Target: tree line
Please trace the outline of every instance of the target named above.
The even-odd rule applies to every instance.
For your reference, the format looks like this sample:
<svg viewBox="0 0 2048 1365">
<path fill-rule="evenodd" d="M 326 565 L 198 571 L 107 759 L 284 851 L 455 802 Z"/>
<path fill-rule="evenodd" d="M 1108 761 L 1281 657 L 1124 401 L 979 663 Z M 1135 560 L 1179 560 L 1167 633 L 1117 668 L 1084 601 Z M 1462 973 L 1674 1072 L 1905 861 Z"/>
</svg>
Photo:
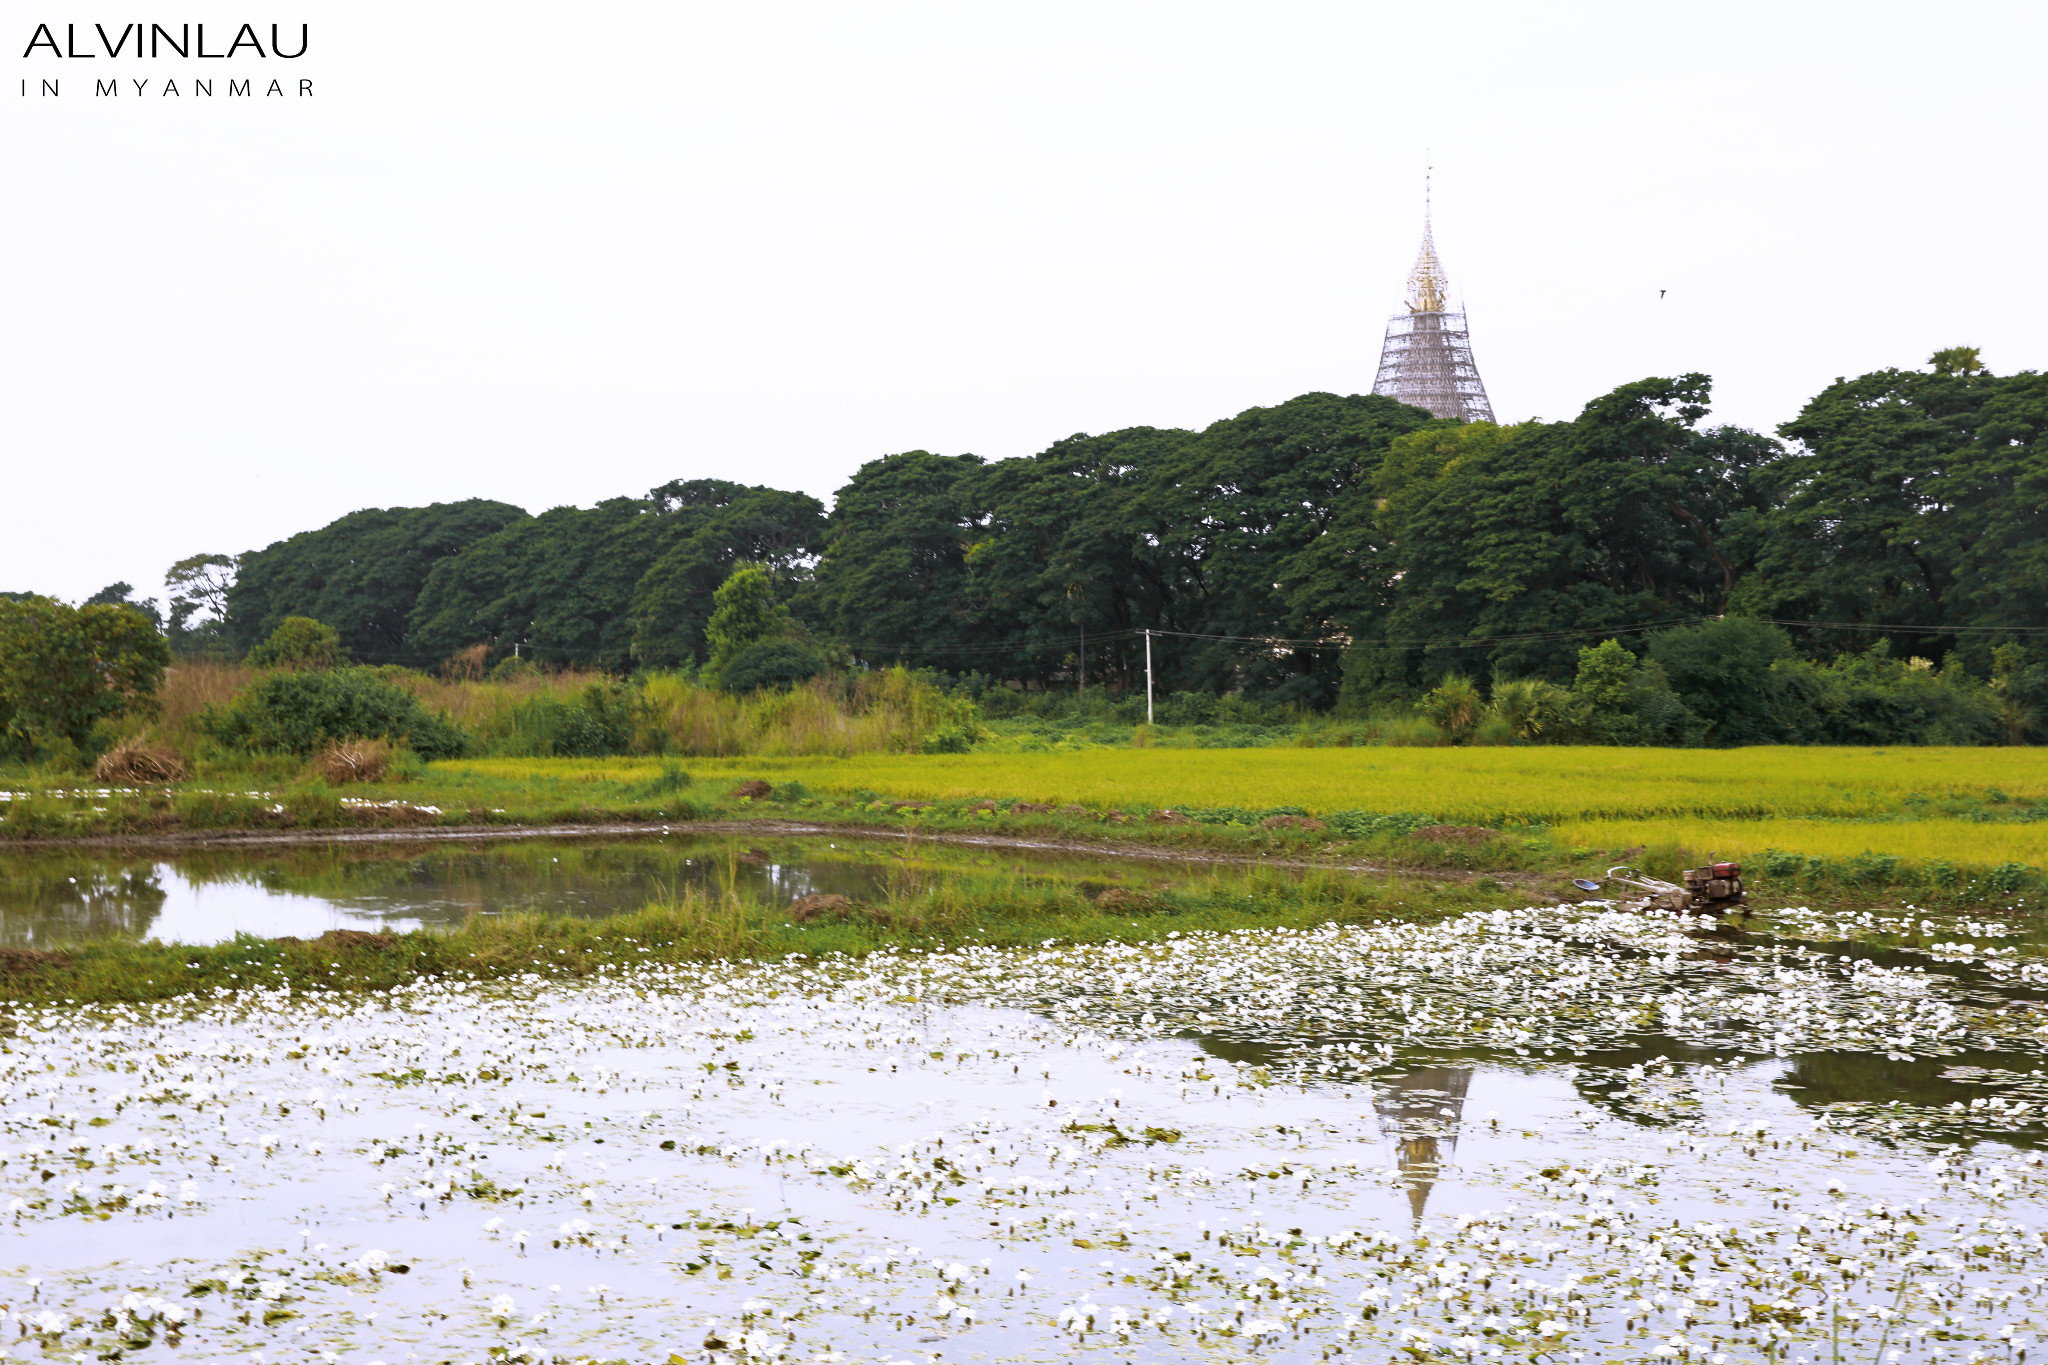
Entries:
<svg viewBox="0 0 2048 1365">
<path fill-rule="evenodd" d="M 1147 644 L 1160 693 L 1226 694 L 1317 709 L 1403 706 L 1454 677 L 1576 685 L 1587 647 L 1617 639 L 1697 704 L 1648 642 L 1673 630 L 1695 655 L 1746 661 L 1721 687 L 1746 706 L 1759 686 L 1789 706 L 1797 667 L 1890 666 L 1998 690 L 2008 733 L 2031 733 L 2048 693 L 2048 376 L 1990 374 L 1971 348 L 1938 351 L 1925 369 L 1889 369 L 1831 383 L 1773 435 L 1705 422 L 1709 377 L 1645 378 L 1595 399 L 1570 421 L 1456 424 L 1381 396 L 1306 395 L 1192 431 L 1143 427 L 1063 439 L 1035 456 L 1002 461 L 910 450 L 865 463 L 827 507 L 805 494 L 705 478 L 536 516 L 492 500 L 360 511 L 256 551 L 194 556 L 170 571 L 166 628 L 179 651 L 247 653 L 292 616 L 327 622 L 355 660 L 432 668 L 465 653 L 484 668 L 510 659 L 628 671 L 702 666 L 719 651 L 710 633 L 720 588 L 745 571 L 754 614 L 774 613 L 786 648 L 764 681 L 830 665 L 901 663 L 1027 693 L 1143 687 Z M 1725 703 L 1708 719 L 1717 739 L 1791 737 L 1790 722 L 1730 719 Z"/>
</svg>

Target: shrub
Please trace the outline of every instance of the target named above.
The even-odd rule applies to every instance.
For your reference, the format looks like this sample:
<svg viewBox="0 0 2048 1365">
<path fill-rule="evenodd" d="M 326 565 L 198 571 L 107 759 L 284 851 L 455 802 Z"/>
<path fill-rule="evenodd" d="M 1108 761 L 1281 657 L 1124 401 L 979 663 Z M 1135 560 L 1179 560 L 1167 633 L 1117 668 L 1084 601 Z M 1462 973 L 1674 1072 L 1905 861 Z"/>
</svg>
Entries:
<svg viewBox="0 0 2048 1365">
<path fill-rule="evenodd" d="M 2032 869 L 2022 863 L 2008 862 L 1993 867 L 1984 878 L 1987 886 L 1993 893 L 2010 895 L 2024 889 L 2029 882 Z"/>
<path fill-rule="evenodd" d="M 1651 634 L 1646 642 L 1649 657 L 1660 666 L 1685 707 L 1705 722 L 1710 743 L 1725 746 L 1781 742 L 1798 736 L 1810 727 L 1795 713 L 1799 695 L 1787 685 L 1787 673 L 1775 666 L 1794 657 L 1790 636 L 1778 626 L 1748 618 L 1728 617 Z"/>
<path fill-rule="evenodd" d="M 964 726 L 949 726 L 934 731 L 927 735 L 920 746 L 921 752 L 929 754 L 963 754 L 971 751 L 974 741 L 974 733 Z"/>
<path fill-rule="evenodd" d="M 1444 733 L 1435 723 L 1423 716 L 1392 718 L 1381 727 L 1379 742 L 1384 745 L 1398 747 L 1437 747 L 1447 743 Z"/>
<path fill-rule="evenodd" d="M 56 837 L 72 831 L 68 809 L 59 802 L 42 796 L 17 793 L 10 801 L 0 802 L 0 836 L 16 838 Z"/>
<path fill-rule="evenodd" d="M 1359 810 L 1340 810 L 1326 813 L 1323 818 L 1326 824 L 1355 839 L 1362 839 L 1378 835 L 1406 836 L 1417 830 L 1436 823 L 1431 815 L 1408 812 L 1381 813 Z"/>
<path fill-rule="evenodd" d="M 1449 675 L 1417 704 L 1416 709 L 1436 727 L 1449 744 L 1462 744 L 1468 741 L 1483 715 L 1484 707 L 1477 688 L 1469 678 L 1454 673 Z"/>
<path fill-rule="evenodd" d="M 334 628 L 310 617 L 288 616 L 276 627 L 268 638 L 251 649 L 246 661 L 252 666 L 307 670 L 333 669 L 347 660 L 347 652 Z"/>
<path fill-rule="evenodd" d="M 147 616 L 130 605 L 98 604 L 74 608 L 48 597 L 32 596 L 14 600 L 0 598 L 0 745 L 26 757 L 38 746 L 61 740 L 82 748 L 95 724 L 132 710 L 150 713 L 169 658 L 169 643 Z"/>
<path fill-rule="evenodd" d="M 1538 679 L 1496 680 L 1492 690 L 1491 715 L 1506 726 L 1514 738 L 1527 741 L 1552 740 L 1571 725 L 1571 695 L 1564 689 Z"/>
<path fill-rule="evenodd" d="M 1572 690 L 1578 713 L 1575 719 L 1582 739 L 1592 743 L 1622 745 L 1665 745 L 1695 743 L 1702 726 L 1677 697 L 1663 671 L 1654 660 L 1644 662 L 1614 639 L 1580 650 L 1577 674 Z"/>
<path fill-rule="evenodd" d="M 1897 881 L 1900 864 L 1899 857 L 1866 851 L 1847 861 L 1842 870 L 1842 879 L 1849 882 L 1876 885 L 1888 885 Z"/>
<path fill-rule="evenodd" d="M 1514 743 L 1517 737 L 1511 725 L 1498 716 L 1489 715 L 1482 719 L 1467 741 L 1474 746 L 1500 746 Z"/>
<path fill-rule="evenodd" d="M 343 809 L 339 798 L 331 792 L 316 788 L 289 793 L 282 801 L 291 824 L 301 827 L 330 827 L 342 823 Z"/>
<path fill-rule="evenodd" d="M 756 642 L 738 650 L 718 671 L 719 686 L 728 693 L 739 694 L 751 693 L 765 687 L 788 687 L 817 676 L 825 671 L 825 662 L 814 648 L 794 639 L 773 639 Z"/>
<path fill-rule="evenodd" d="M 243 691 L 224 711 L 210 713 L 203 721 L 204 728 L 221 742 L 246 749 L 310 756 L 332 742 L 356 739 L 386 739 L 409 746 L 424 759 L 458 757 L 470 747 L 466 735 L 444 718 L 427 711 L 413 695 L 393 683 L 374 668 L 353 667 L 267 675 Z"/>
</svg>

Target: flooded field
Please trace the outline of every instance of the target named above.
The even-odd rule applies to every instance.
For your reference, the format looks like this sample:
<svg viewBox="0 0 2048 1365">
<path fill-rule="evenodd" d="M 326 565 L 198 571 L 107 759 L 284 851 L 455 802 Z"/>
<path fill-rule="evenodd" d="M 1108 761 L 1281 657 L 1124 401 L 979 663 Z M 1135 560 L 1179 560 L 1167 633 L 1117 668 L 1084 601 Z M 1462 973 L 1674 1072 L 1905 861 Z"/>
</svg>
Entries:
<svg viewBox="0 0 2048 1365">
<path fill-rule="evenodd" d="M 113 854 L 100 850 L 0 854 L 0 947 L 47 949 L 107 937 L 193 944 L 227 942 L 237 933 L 308 938 L 332 929 L 401 931 L 458 924 L 471 914 L 551 913 L 596 918 L 630 911 L 689 889 L 732 889 L 749 904 L 777 909 L 814 892 L 860 900 L 912 893 L 937 879 L 1068 883 L 1086 891 L 1126 882 L 1215 875 L 1212 867 L 1181 870 L 1169 859 L 1124 864 L 1108 859 L 980 853 L 857 839 L 736 840 L 651 837 L 608 841 L 541 839 L 460 844 L 318 845 L 171 854 Z"/>
<path fill-rule="evenodd" d="M 1919 953 L 1864 946 L 1886 917 L 1782 915 L 1768 937 L 1586 907 L 1473 914 L 1439 925 L 1182 935 L 1158 943 L 622 969 L 593 984 L 426 985 L 372 997 L 229 995 L 194 1004 L 14 1010 L 0 1071 L 0 1279 L 21 1352 L 68 1360 L 885 1362 L 1222 1360 L 2019 1361 L 2048 1314 L 2048 1247 L 2042 1240 L 2047 966 L 2017 957 L 1989 924 Z"/>
</svg>

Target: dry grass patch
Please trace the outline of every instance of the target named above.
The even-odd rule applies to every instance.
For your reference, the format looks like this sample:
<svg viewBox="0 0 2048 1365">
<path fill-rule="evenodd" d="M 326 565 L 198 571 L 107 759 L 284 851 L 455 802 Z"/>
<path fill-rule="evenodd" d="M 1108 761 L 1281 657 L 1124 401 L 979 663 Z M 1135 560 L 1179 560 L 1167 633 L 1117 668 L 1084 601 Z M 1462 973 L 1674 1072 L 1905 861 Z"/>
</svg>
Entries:
<svg viewBox="0 0 2048 1365">
<path fill-rule="evenodd" d="M 315 759 L 314 766 L 319 775 L 332 785 L 380 781 L 389 769 L 394 747 L 389 741 L 355 739 L 330 743 Z"/>
<path fill-rule="evenodd" d="M 123 743 L 99 759 L 94 768 L 95 780 L 112 785 L 173 783 L 184 780 L 189 772 L 188 766 L 178 753 L 166 746 L 131 739 Z"/>
</svg>

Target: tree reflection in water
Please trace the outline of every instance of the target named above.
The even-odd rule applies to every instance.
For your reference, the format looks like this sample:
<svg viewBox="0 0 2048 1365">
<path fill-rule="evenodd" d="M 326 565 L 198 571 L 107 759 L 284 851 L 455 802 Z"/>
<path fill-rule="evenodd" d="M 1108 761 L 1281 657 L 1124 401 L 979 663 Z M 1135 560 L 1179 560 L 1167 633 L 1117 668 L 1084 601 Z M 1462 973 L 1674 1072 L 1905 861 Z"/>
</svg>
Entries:
<svg viewBox="0 0 2048 1365">
<path fill-rule="evenodd" d="M 109 864 L 87 859 L 44 860 L 39 866 L 11 869 L 6 881 L 5 913 L 0 915 L 0 947 L 46 949 L 104 937 L 142 939 L 164 908 L 167 893 L 162 883 L 162 869 L 153 863 Z"/>
</svg>

